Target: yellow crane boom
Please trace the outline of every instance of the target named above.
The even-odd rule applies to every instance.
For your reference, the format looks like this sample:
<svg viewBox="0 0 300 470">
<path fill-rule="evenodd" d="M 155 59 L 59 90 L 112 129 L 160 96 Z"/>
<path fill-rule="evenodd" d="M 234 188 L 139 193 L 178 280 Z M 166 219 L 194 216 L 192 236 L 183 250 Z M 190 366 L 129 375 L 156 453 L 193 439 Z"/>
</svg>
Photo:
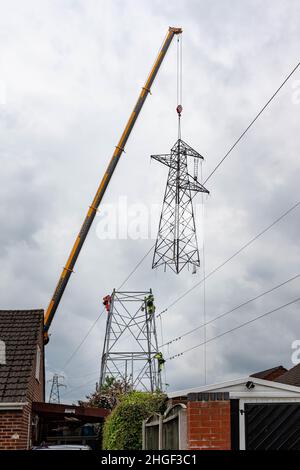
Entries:
<svg viewBox="0 0 300 470">
<path fill-rule="evenodd" d="M 62 272 L 46 312 L 44 322 L 44 338 L 46 344 L 49 340 L 48 331 L 60 301 L 74 268 L 75 264 L 88 233 L 96 214 L 98 208 L 104 195 L 110 180 L 125 147 L 127 141 L 149 92 L 163 60 L 174 36 L 182 33 L 182 28 L 169 27 L 168 33 L 160 51 L 144 86 L 141 91 L 135 106 L 131 114 L 120 139 L 117 145 L 107 168 L 94 198 L 85 218 L 67 261 L 67 262 Z"/>
</svg>

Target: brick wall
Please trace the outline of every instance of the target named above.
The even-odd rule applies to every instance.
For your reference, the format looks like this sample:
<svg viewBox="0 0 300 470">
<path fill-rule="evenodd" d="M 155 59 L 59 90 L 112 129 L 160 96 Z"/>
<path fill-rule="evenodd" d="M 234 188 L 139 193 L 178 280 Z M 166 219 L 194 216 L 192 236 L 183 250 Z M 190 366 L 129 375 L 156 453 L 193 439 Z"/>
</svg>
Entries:
<svg viewBox="0 0 300 470">
<path fill-rule="evenodd" d="M 191 394 L 188 396 L 187 409 L 188 435 L 188 445 L 189 449 L 210 450 L 230 450 L 231 446 L 230 405 L 230 401 L 226 394 Z"/>
<path fill-rule="evenodd" d="M 24 421 L 23 410 L 17 411 L 1 411 L 0 416 L 0 450 L 8 450 L 27 449 L 27 436 L 24 425 Z M 17 440 L 12 437 L 17 434 L 19 437 Z"/>
</svg>

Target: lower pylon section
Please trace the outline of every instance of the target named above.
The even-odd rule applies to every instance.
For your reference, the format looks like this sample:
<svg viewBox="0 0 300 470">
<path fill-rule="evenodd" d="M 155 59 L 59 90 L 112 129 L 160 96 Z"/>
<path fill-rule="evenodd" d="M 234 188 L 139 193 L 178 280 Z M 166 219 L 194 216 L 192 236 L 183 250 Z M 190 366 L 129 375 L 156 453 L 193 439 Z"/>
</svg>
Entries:
<svg viewBox="0 0 300 470">
<path fill-rule="evenodd" d="M 151 290 L 142 292 L 114 291 L 111 296 L 105 296 L 104 302 L 108 315 L 104 345 L 101 364 L 100 387 L 104 385 L 107 378 L 113 377 L 132 388 L 153 392 L 157 390 L 162 390 L 161 374 L 164 361 L 158 347 L 155 317 L 155 308 L 154 297 Z"/>
</svg>

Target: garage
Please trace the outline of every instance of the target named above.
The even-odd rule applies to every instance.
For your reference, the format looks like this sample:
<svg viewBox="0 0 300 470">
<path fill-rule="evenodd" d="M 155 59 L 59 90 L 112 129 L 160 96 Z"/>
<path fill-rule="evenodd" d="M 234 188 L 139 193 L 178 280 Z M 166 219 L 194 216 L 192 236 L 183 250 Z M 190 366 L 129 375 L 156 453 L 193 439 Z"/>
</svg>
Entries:
<svg viewBox="0 0 300 470">
<path fill-rule="evenodd" d="M 244 415 L 245 413 L 245 442 L 247 450 L 300 450 L 300 403 L 277 403 L 245 404 Z"/>
</svg>

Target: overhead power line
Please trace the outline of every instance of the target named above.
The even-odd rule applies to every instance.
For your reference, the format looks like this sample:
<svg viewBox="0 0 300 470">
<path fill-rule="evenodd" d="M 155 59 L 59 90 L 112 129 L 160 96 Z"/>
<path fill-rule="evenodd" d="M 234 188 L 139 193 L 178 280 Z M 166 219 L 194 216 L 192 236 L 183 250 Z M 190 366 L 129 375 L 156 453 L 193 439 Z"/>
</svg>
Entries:
<svg viewBox="0 0 300 470">
<path fill-rule="evenodd" d="M 74 357 L 79 350 L 82 346 L 92 331 L 95 327 L 99 320 L 102 316 L 105 310 L 106 309 L 103 309 L 100 314 L 91 326 L 81 341 L 69 357 L 63 366 L 63 370 L 67 367 Z"/>
<path fill-rule="evenodd" d="M 209 278 L 220 269 L 241 253 L 243 250 L 247 248 L 253 243 L 260 237 L 273 227 L 285 217 L 294 210 L 300 205 L 300 201 L 298 201 L 276 219 L 269 225 L 264 229 L 252 238 L 238 250 L 232 255 L 218 266 L 211 271 L 203 278 L 193 286 L 185 292 L 174 301 L 157 316 L 159 317 L 162 315 L 181 300 L 187 295 Z M 71 362 L 76 354 L 82 346 L 96 325 L 102 315 L 104 311 L 104 309 L 99 316 L 92 325 L 82 340 L 65 363 L 63 369 Z M 153 245 L 137 264 L 130 274 L 121 285 L 121 288 L 134 273 L 145 259 L 149 255 L 153 248 Z"/>
<path fill-rule="evenodd" d="M 237 145 L 260 116 L 271 102 L 276 96 L 285 84 L 298 68 L 300 65 L 300 61 L 285 79 L 282 83 L 263 107 L 251 122 L 240 136 L 234 143 L 227 152 L 214 169 L 205 180 L 203 184 L 205 184 L 212 176 Z M 77 347 L 65 364 L 65 367 L 70 363 L 74 356 L 84 343 L 89 335 L 96 325 L 101 316 L 103 312 L 99 316 L 90 328 L 85 336 L 81 342 Z M 235 254 L 229 259 L 206 276 L 203 280 L 198 283 L 193 287 L 186 293 L 172 304 L 160 314 L 160 315 L 180 300 L 198 285 L 202 283 L 206 279 L 223 266 L 239 253 L 242 249 Z M 151 252 L 155 245 L 155 243 L 142 258 L 135 267 L 132 271 L 123 282 L 120 287 L 121 288 L 129 279 L 135 272 Z"/>
<path fill-rule="evenodd" d="M 229 155 L 249 130 L 271 102 L 276 96 L 286 83 L 289 79 L 296 71 L 300 65 L 300 61 L 289 74 L 273 94 L 271 97 L 247 127 L 226 153 L 224 156 L 214 169 L 205 180 L 202 184 L 205 184 L 217 170 L 223 162 Z M 141 259 L 140 261 L 129 275 L 125 280 L 120 287 L 121 288 L 128 280 L 134 273 L 146 258 L 151 252 L 155 246 L 155 242 L 151 247 Z M 212 275 L 210 273 L 208 276 Z"/>
<path fill-rule="evenodd" d="M 118 290 L 120 290 L 130 278 L 133 275 L 143 262 L 148 256 L 152 251 L 155 245 L 155 244 L 150 247 L 150 248 L 137 264 L 134 268 L 122 283 L 119 287 Z"/>
<path fill-rule="evenodd" d="M 247 242 L 232 255 L 219 265 L 211 271 L 203 278 L 193 286 L 186 291 L 175 300 L 158 315 L 159 316 L 163 315 L 167 311 L 185 297 L 197 287 L 210 277 L 229 262 L 252 244 L 259 238 L 272 228 L 279 222 L 294 210 L 300 205 L 300 201 L 294 204 L 276 219 L 270 224 Z"/>
<path fill-rule="evenodd" d="M 254 301 L 255 301 L 272 292 L 295 280 L 300 277 L 300 273 L 296 275 L 264 292 L 246 301 L 218 316 L 208 321 L 203 323 L 181 335 L 170 340 L 160 346 L 161 347 L 169 345 L 174 342 L 178 341 L 187 336 L 200 329 L 201 329 L 214 322 L 247 305 Z"/>
<path fill-rule="evenodd" d="M 80 389 L 85 386 L 93 384 L 95 384 L 97 380 L 97 377 L 94 378 L 88 381 L 83 382 L 80 384 L 70 388 L 66 390 L 66 392 L 61 394 L 62 398 L 63 398 L 69 395 L 75 391 Z"/>
<path fill-rule="evenodd" d="M 80 379 L 85 378 L 93 375 L 94 377 L 97 374 L 99 374 L 99 370 L 95 370 L 92 372 L 90 372 L 86 374 L 80 374 Z M 76 379 L 75 380 L 79 377 L 77 373 L 77 376 L 69 376 L 68 374 L 68 380 L 72 379 L 72 380 Z"/>
<path fill-rule="evenodd" d="M 106 309 L 103 309 L 98 317 L 91 326 L 84 337 L 64 364 L 63 369 L 65 369 L 73 359 L 74 357 L 85 342 L 95 327 L 99 320 L 102 316 L 105 310 Z M 153 249 L 155 245 L 153 245 L 146 253 L 136 265 L 119 287 L 118 289 L 121 289 L 124 285 L 136 271 Z"/>
<path fill-rule="evenodd" d="M 300 65 L 300 61 L 289 74 L 277 89 L 266 103 L 257 114 L 244 131 L 230 148 L 220 161 L 209 175 L 205 180 L 203 183 L 204 186 L 206 183 L 213 175 L 218 169 L 224 161 L 231 153 L 237 145 L 243 138 L 248 131 L 254 124 L 261 115 L 283 87 L 291 77 L 296 71 Z"/>
<path fill-rule="evenodd" d="M 269 311 L 255 318 L 243 323 L 242 324 L 230 329 L 211 338 L 207 340 L 185 350 L 180 353 L 179 353 L 168 358 L 167 360 L 171 360 L 181 356 L 188 352 L 189 352 L 198 348 L 205 344 L 209 343 L 226 335 L 244 327 L 262 318 L 272 314 L 285 308 L 295 303 L 300 301 L 300 297 L 297 298 L 287 303 Z"/>
</svg>

